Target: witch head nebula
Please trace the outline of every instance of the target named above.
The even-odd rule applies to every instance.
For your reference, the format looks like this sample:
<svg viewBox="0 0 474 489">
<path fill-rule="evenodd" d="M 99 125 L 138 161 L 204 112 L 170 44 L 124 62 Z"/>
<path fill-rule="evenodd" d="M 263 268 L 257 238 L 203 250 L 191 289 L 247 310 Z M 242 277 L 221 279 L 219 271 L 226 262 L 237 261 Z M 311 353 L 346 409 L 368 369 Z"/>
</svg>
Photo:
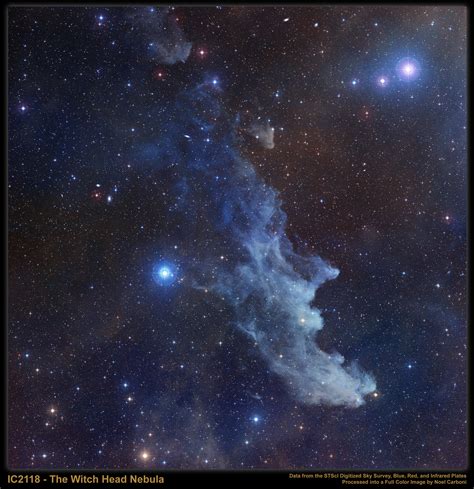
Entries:
<svg viewBox="0 0 474 489">
<path fill-rule="evenodd" d="M 299 6 L 177 5 L 11 6 L 8 10 L 8 338 L 8 467 L 12 470 L 235 470 L 248 477 L 253 469 L 300 471 L 334 470 L 464 470 L 467 465 L 467 217 L 467 9 L 462 6 Z"/>
<path fill-rule="evenodd" d="M 183 189 L 181 205 L 175 211 L 183 214 L 189 238 L 206 230 L 207 240 L 214 244 L 201 251 L 192 268 L 192 287 L 204 289 L 224 298 L 234 311 L 233 325 L 254 342 L 271 370 L 283 379 L 296 399 L 303 403 L 337 405 L 356 407 L 364 403 L 364 396 L 375 391 L 376 385 L 372 376 L 360 369 L 356 363 L 345 365 L 344 358 L 338 353 L 327 354 L 317 346 L 317 333 L 325 325 L 320 311 L 312 305 L 317 290 L 324 282 L 338 277 L 339 271 L 317 256 L 297 253 L 286 232 L 286 216 L 276 190 L 264 182 L 250 162 L 241 156 L 237 150 L 238 140 L 232 118 L 223 111 L 213 84 L 204 83 L 179 95 L 172 118 L 173 122 L 164 132 L 165 136 L 159 144 L 159 160 L 174 169 L 175 187 Z"/>
</svg>

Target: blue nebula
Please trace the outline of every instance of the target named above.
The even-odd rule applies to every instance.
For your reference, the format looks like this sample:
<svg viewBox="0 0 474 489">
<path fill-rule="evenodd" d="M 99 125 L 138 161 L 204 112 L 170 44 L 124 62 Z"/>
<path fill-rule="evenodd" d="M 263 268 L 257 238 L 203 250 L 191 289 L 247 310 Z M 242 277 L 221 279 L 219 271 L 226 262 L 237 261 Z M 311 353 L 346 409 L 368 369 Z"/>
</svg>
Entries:
<svg viewBox="0 0 474 489">
<path fill-rule="evenodd" d="M 173 266 L 168 264 L 158 263 L 153 268 L 153 278 L 156 283 L 160 285 L 169 285 L 173 283 L 176 277 L 176 272 Z"/>
<path fill-rule="evenodd" d="M 217 86 L 213 85 L 211 78 L 194 88 L 181 92 L 167 114 L 168 130 L 158 144 L 161 157 L 157 170 L 166 172 L 171 168 L 176 177 L 170 184 L 180 202 L 168 212 L 183 220 L 188 243 L 199 242 L 198 237 L 205 235 L 205 245 L 193 249 L 193 258 L 186 264 L 186 285 L 221 301 L 230 312 L 232 325 L 253 343 L 270 370 L 282 379 L 293 398 L 306 404 L 362 406 L 365 397 L 377 389 L 373 375 L 359 367 L 356 361 L 345 363 L 344 357 L 336 352 L 327 353 L 320 348 L 316 340 L 324 322 L 320 311 L 312 306 L 316 291 L 326 282 L 337 277 L 340 271 L 307 250 L 297 251 L 286 232 L 287 219 L 278 192 L 264 181 L 252 165 L 237 149 L 236 120 L 228 115 L 215 95 L 221 82 L 216 76 Z M 173 287 L 181 277 L 172 261 L 162 259 L 156 263 L 153 272 L 154 280 L 163 288 Z M 252 426 L 259 426 L 264 420 L 260 414 L 251 413 L 248 419 Z M 193 137 L 193 144 L 185 143 L 184 133 Z M 171 238 L 179 240 L 184 229 Z M 203 144 L 204 138 L 209 138 L 213 144 Z M 180 172 L 173 170 L 179 161 Z"/>
<path fill-rule="evenodd" d="M 399 79 L 403 81 L 410 81 L 415 79 L 419 77 L 420 71 L 420 66 L 418 62 L 413 58 L 405 57 L 400 60 L 397 64 L 396 69 Z"/>
</svg>

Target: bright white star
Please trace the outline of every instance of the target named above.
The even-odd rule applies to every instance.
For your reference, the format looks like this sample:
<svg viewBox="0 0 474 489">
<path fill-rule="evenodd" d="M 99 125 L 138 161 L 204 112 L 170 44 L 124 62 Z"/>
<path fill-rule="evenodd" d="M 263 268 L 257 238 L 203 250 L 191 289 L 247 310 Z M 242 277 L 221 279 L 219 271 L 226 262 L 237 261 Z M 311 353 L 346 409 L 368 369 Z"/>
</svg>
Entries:
<svg viewBox="0 0 474 489">
<path fill-rule="evenodd" d="M 402 68 L 403 72 L 408 76 L 410 76 L 414 73 L 415 69 L 414 65 L 413 65 L 410 63 L 406 63 Z"/>
<path fill-rule="evenodd" d="M 420 71 L 420 67 L 418 62 L 412 58 L 403 58 L 398 62 L 396 67 L 399 78 L 404 81 L 410 81 L 418 77 Z"/>
</svg>

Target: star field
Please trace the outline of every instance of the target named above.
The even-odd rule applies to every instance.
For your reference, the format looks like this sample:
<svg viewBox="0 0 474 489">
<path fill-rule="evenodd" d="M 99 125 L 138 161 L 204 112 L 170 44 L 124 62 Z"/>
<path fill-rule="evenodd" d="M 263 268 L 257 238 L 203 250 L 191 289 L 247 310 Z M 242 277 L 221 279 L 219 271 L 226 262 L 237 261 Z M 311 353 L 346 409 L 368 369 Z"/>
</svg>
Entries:
<svg viewBox="0 0 474 489">
<path fill-rule="evenodd" d="M 467 463 L 466 219 L 467 215 L 466 9 L 458 6 L 150 7 L 10 7 L 8 13 L 8 141 L 8 464 L 10 468 L 125 469 L 464 469 Z"/>
</svg>

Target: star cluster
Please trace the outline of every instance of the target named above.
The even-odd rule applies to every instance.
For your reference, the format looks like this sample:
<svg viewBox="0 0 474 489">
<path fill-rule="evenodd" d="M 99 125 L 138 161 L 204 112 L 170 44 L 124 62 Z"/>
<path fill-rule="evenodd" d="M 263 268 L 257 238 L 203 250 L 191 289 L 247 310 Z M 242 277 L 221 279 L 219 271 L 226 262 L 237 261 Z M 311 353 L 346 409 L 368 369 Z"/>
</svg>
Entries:
<svg viewBox="0 0 474 489">
<path fill-rule="evenodd" d="M 467 465 L 466 350 L 466 216 L 467 210 L 466 9 L 461 6 L 405 6 L 259 7 L 10 7 L 8 22 L 9 50 L 9 191 L 8 458 L 10 468 L 127 469 L 299 469 L 462 469 Z"/>
</svg>

